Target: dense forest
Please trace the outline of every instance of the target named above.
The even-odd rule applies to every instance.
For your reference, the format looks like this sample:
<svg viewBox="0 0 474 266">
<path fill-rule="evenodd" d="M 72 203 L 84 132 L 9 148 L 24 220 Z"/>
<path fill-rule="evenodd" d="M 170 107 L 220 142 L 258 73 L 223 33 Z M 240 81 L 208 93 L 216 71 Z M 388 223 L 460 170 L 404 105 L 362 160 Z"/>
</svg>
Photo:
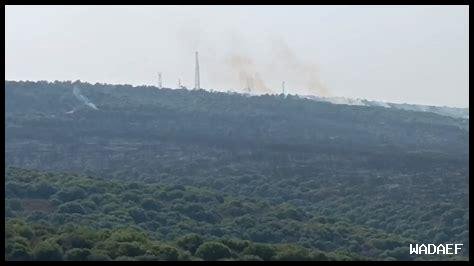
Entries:
<svg viewBox="0 0 474 266">
<path fill-rule="evenodd" d="M 256 96 L 200 90 L 179 90 L 75 82 L 27 82 L 5 81 L 5 129 L 6 259 L 123 260 L 395 260 L 468 260 L 469 120 L 445 116 L 434 113 L 366 106 L 337 105 L 325 102 L 318 102 L 292 95 L 266 95 Z M 409 256 L 409 243 L 464 243 L 460 256 Z"/>
</svg>

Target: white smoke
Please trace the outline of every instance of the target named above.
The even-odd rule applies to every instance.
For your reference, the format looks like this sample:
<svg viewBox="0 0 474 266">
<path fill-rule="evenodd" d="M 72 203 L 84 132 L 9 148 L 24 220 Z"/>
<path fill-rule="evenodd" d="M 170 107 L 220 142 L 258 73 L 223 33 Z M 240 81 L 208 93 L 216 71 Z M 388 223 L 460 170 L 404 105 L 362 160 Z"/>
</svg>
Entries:
<svg viewBox="0 0 474 266">
<path fill-rule="evenodd" d="M 79 88 L 76 86 L 74 86 L 73 89 L 73 93 L 76 97 L 78 99 L 86 105 L 94 109 L 94 110 L 98 110 L 98 109 L 95 104 L 91 102 L 88 98 L 82 95 Z"/>
</svg>

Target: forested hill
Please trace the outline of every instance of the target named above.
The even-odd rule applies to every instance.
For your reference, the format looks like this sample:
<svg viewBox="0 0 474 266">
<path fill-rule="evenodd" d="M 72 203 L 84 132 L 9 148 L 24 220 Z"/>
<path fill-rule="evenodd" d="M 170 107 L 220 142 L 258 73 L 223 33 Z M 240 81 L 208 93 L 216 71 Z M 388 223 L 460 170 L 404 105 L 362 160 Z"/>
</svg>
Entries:
<svg viewBox="0 0 474 266">
<path fill-rule="evenodd" d="M 436 152 L 447 152 L 466 153 L 467 129 L 468 120 L 450 118 L 431 113 L 386 109 L 388 108 L 339 105 L 302 99 L 294 96 L 263 96 L 249 97 L 239 94 L 231 94 L 214 92 L 162 89 L 151 87 L 140 87 L 76 83 L 84 95 L 100 109 L 94 110 L 77 99 L 73 93 L 73 84 L 66 82 L 47 83 L 43 82 L 6 82 L 6 116 L 8 124 L 19 130 L 14 119 L 19 118 L 32 123 L 43 121 L 47 127 L 50 123 L 69 127 L 74 134 L 61 134 L 66 138 L 80 135 L 84 138 L 98 136 L 103 133 L 110 138 L 116 137 L 165 139 L 241 147 L 247 145 L 265 148 L 307 150 L 318 147 L 359 151 L 373 151 L 377 149 L 390 147 L 393 152 L 404 151 L 430 150 Z M 44 137 L 40 129 L 36 134 L 38 138 Z M 110 128 L 110 132 L 104 132 L 102 128 Z"/>
<path fill-rule="evenodd" d="M 418 256 L 408 254 L 408 245 L 416 240 L 364 226 L 354 225 L 343 219 L 313 215 L 289 204 L 270 204 L 266 201 L 240 197 L 231 197 L 206 189 L 189 186 L 173 186 L 152 182 L 123 182 L 93 177 L 61 173 L 55 174 L 7 167 L 5 177 L 6 187 L 6 259 L 11 260 L 168 260 L 372 260 L 414 259 L 435 260 L 466 260 L 461 256 Z"/>
<path fill-rule="evenodd" d="M 338 105 L 291 96 L 275 95 L 250 96 L 200 90 L 179 90 L 114 85 L 62 82 L 25 82 L 5 81 L 6 106 L 5 145 L 6 164 L 13 167 L 85 174 L 129 182 L 158 182 L 165 185 L 191 186 L 214 191 L 230 197 L 268 201 L 270 205 L 291 204 L 311 215 L 342 219 L 356 227 L 361 226 L 425 243 L 463 243 L 466 253 L 469 245 L 468 234 L 469 121 L 430 113 L 371 106 Z M 269 243 L 280 243 L 276 230 L 270 230 L 258 239 L 247 236 L 248 240 Z M 382 255 L 363 252 L 354 245 L 340 248 L 373 259 Z M 331 245 L 329 236 L 328 242 L 311 245 L 311 249 L 333 251 L 338 248 Z M 285 241 L 305 246 L 309 240 L 302 235 Z M 397 252 L 382 256 L 397 258 Z"/>
</svg>

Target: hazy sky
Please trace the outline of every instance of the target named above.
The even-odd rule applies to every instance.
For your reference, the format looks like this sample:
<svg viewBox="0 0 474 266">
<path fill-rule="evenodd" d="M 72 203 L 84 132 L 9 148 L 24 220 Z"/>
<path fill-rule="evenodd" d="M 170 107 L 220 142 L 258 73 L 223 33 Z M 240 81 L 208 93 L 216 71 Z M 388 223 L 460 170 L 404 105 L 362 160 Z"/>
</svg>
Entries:
<svg viewBox="0 0 474 266">
<path fill-rule="evenodd" d="M 6 6 L 5 74 L 7 80 L 79 80 L 91 82 L 157 85 L 157 72 L 162 72 L 164 86 L 175 88 L 179 77 L 187 87 L 194 87 L 194 52 L 198 49 L 201 71 L 201 88 L 218 90 L 242 90 L 249 85 L 256 92 L 280 92 L 283 80 L 289 93 L 314 94 L 399 102 L 468 107 L 469 64 L 468 6 L 461 6 L 112 6 Z"/>
</svg>

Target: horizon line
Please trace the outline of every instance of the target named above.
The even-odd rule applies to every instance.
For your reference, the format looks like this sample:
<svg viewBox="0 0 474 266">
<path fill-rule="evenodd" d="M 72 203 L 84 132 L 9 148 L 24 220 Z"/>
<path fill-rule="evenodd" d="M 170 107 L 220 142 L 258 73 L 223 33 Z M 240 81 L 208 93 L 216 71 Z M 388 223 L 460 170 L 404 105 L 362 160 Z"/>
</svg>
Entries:
<svg viewBox="0 0 474 266">
<path fill-rule="evenodd" d="M 389 104 L 402 104 L 423 106 L 430 107 L 443 107 L 461 109 L 468 109 L 469 111 L 469 106 L 465 107 L 444 105 L 438 105 L 422 103 L 406 102 L 394 102 L 383 100 L 372 99 L 364 98 L 354 98 L 343 96 L 328 96 L 301 94 L 295 93 L 293 94 L 289 93 L 285 93 L 285 95 L 299 96 L 308 97 L 317 97 L 323 99 L 336 99 L 341 98 L 355 100 L 362 100 L 375 102 L 379 102 Z M 75 80 L 9 80 L 5 79 L 5 82 L 49 82 L 47 83 L 62 82 L 66 83 L 68 82 L 72 83 L 76 82 L 85 83 L 93 85 L 97 84 L 118 86 L 147 87 L 153 87 L 157 89 L 160 89 L 157 85 L 144 84 L 140 85 L 135 85 L 128 83 L 112 83 L 96 82 L 84 81 L 79 79 Z M 248 93 L 244 87 L 239 90 L 231 89 L 223 90 L 210 88 L 206 89 L 201 87 L 199 90 L 202 90 L 210 92 L 235 93 L 245 95 L 259 96 L 268 95 L 281 95 L 282 93 L 269 92 L 263 93 Z M 167 89 L 176 90 L 181 89 L 185 89 L 190 91 L 197 90 L 193 88 L 188 88 L 184 86 L 181 88 L 176 88 L 163 86 L 161 89 Z"/>
</svg>

